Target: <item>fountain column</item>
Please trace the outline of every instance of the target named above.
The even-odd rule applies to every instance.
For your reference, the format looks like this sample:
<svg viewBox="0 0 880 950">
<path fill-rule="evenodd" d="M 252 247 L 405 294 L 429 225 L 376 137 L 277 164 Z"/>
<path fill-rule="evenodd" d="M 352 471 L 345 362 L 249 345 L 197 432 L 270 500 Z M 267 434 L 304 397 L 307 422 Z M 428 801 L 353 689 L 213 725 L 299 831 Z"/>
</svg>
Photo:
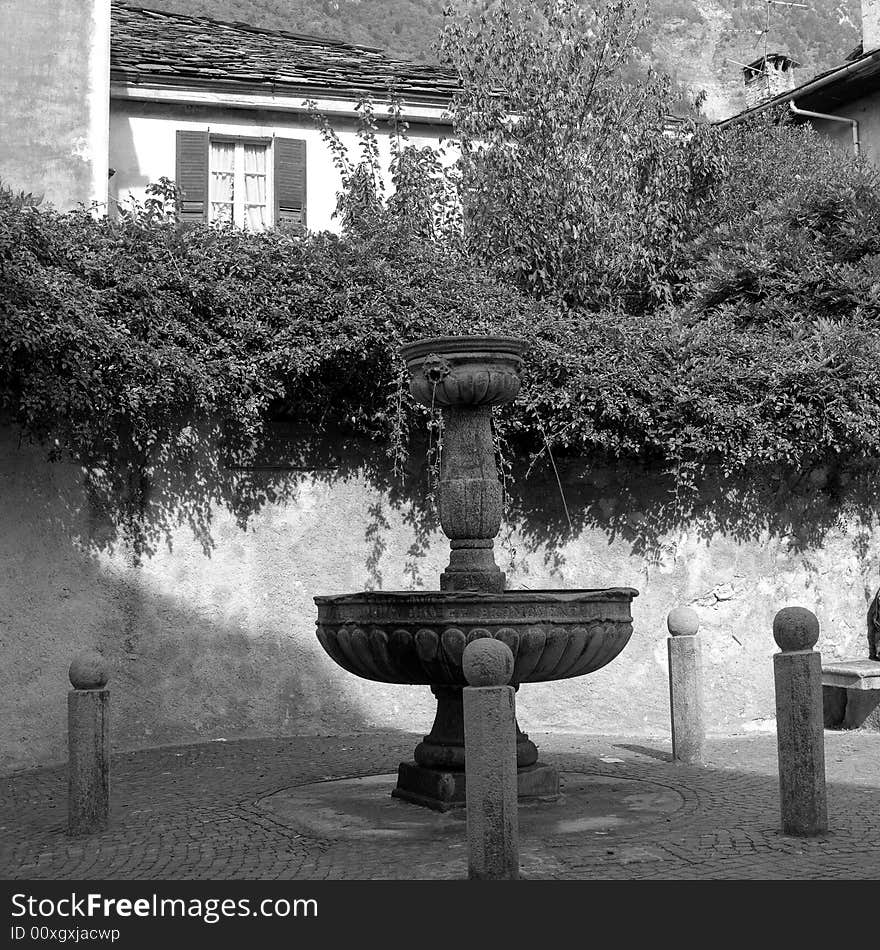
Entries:
<svg viewBox="0 0 880 950">
<path fill-rule="evenodd" d="M 443 412 L 444 425 L 442 443 L 440 487 L 440 513 L 442 530 L 450 540 L 450 562 L 440 578 L 440 590 L 502 592 L 505 588 L 505 575 L 496 564 L 493 551 L 494 539 L 500 530 L 502 513 L 502 488 L 497 472 L 491 426 L 491 409 L 487 407 L 464 408 L 446 408 Z"/>
</svg>

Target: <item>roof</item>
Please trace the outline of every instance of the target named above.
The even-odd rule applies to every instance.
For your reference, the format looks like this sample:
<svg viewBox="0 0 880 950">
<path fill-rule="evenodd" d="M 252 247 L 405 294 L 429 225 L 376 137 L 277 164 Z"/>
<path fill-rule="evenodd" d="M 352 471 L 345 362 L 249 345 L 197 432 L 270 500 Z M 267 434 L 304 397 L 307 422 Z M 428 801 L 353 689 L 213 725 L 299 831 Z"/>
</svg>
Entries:
<svg viewBox="0 0 880 950">
<path fill-rule="evenodd" d="M 873 50 L 839 66 L 829 69 L 792 89 L 779 94 L 737 114 L 716 123 L 720 127 L 736 123 L 770 108 L 795 101 L 799 108 L 833 114 L 851 102 L 880 90 L 880 50 Z"/>
<path fill-rule="evenodd" d="M 289 32 L 260 29 L 245 24 L 162 12 L 114 2 L 112 6 L 111 52 L 111 80 L 118 82 L 225 89 L 229 91 L 280 94 L 358 97 L 364 94 L 386 98 L 391 92 L 408 101 L 447 103 L 458 88 L 457 74 L 442 67 L 394 60 L 376 48 Z"/>
</svg>

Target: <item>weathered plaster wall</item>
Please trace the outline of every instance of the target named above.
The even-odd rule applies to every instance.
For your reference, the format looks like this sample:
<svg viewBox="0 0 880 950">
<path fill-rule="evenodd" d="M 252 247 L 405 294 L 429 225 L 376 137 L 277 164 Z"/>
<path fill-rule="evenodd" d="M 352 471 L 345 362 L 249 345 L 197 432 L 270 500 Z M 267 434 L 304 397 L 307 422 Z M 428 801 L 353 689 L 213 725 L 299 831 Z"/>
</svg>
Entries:
<svg viewBox="0 0 880 950">
<path fill-rule="evenodd" d="M 48 464 L 38 451 L 19 446 L 11 431 L 3 429 L 0 449 L 0 653 L 5 685 L 0 694 L 0 769 L 21 768 L 65 758 L 66 669 L 73 654 L 90 646 L 104 651 L 112 662 L 113 742 L 116 749 L 189 741 L 257 735 L 346 733 L 377 726 L 428 731 L 434 706 L 427 688 L 374 684 L 344 673 L 322 652 L 315 638 L 313 595 L 361 590 L 370 577 L 386 589 L 408 588 L 414 536 L 405 514 L 359 477 L 319 479 L 301 474 L 291 503 L 264 507 L 245 532 L 225 512 L 216 512 L 211 557 L 181 528 L 172 545 L 138 567 L 126 553 L 90 553 L 71 544 L 70 534 L 88 536 L 93 515 L 79 492 L 76 468 Z M 659 558 L 636 555 L 627 533 L 659 497 L 645 481 L 639 509 L 622 505 L 613 471 L 588 473 L 590 509 L 601 513 L 572 540 L 555 545 L 552 531 L 530 528 L 499 544 L 498 559 L 514 588 L 634 586 L 642 592 L 634 603 L 635 634 L 620 658 L 594 675 L 556 683 L 521 687 L 517 710 L 524 729 L 666 735 L 669 727 L 665 615 L 674 605 L 691 604 L 701 614 L 708 729 L 724 733 L 773 728 L 771 617 L 784 604 L 801 604 L 816 610 L 822 625 L 821 648 L 826 656 L 866 656 L 865 611 L 880 568 L 880 532 L 858 533 L 852 526 L 836 529 L 821 548 L 799 553 L 792 538 L 765 535 L 755 543 L 717 534 L 707 543 L 685 527 L 661 539 Z M 444 540 L 437 536 L 419 561 L 419 577 L 432 588 L 447 558 Z M 559 520 L 559 498 L 541 484 L 533 492 L 549 523 Z M 571 502 L 584 497 L 573 483 L 565 483 Z"/>
<path fill-rule="evenodd" d="M 330 151 L 309 115 L 275 112 L 112 99 L 110 115 L 110 165 L 116 172 L 110 183 L 111 200 L 124 204 L 131 196 L 138 201 L 144 201 L 146 186 L 162 177 L 175 178 L 175 146 L 177 130 L 207 131 L 220 135 L 261 137 L 286 136 L 306 140 L 307 182 L 307 223 L 311 230 L 338 230 L 338 223 L 332 219 L 341 182 Z M 412 123 L 408 133 L 411 143 L 417 146 L 437 145 L 439 139 L 448 133 L 448 127 Z M 342 117 L 332 117 L 332 125 L 354 160 L 360 152 L 354 120 Z M 387 170 L 390 157 L 390 140 L 387 134 L 379 134 L 381 161 Z"/>
<path fill-rule="evenodd" d="M 4 37 L 0 65 L 0 177 L 13 188 L 44 195 L 45 201 L 65 210 L 93 200 L 105 203 L 107 195 L 107 159 L 109 127 L 110 0 L 0 0 L 0 36 Z"/>
</svg>

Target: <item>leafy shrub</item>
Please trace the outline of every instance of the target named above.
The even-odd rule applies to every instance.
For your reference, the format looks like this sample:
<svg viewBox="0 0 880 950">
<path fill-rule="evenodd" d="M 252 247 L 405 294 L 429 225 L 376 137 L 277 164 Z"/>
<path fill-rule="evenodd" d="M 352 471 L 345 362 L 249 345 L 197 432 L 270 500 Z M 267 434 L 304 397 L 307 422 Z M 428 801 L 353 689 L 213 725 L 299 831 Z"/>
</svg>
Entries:
<svg viewBox="0 0 880 950">
<path fill-rule="evenodd" d="M 85 469 L 94 505 L 107 511 L 111 541 L 120 531 L 148 552 L 182 519 L 204 535 L 215 504 L 225 504 L 244 517 L 278 489 L 230 475 L 253 458 L 267 435 L 266 420 L 280 410 L 308 433 L 340 428 L 372 446 L 369 474 L 389 486 L 394 455 L 424 434 L 425 416 L 407 399 L 397 349 L 402 341 L 451 333 L 519 334 L 531 343 L 522 398 L 497 421 L 517 458 L 581 457 L 626 459 L 673 473 L 676 505 L 685 510 L 708 472 L 775 484 L 797 470 L 825 470 L 823 484 L 838 488 L 846 468 L 880 456 L 880 391 L 876 308 L 860 296 L 877 269 L 867 226 L 854 238 L 851 225 L 823 229 L 813 239 L 847 262 L 830 264 L 837 294 L 845 277 L 859 302 L 843 320 L 824 317 L 810 271 L 789 260 L 792 299 L 804 304 L 794 325 L 732 285 L 731 262 L 754 247 L 747 242 L 695 271 L 689 302 L 638 313 L 616 308 L 559 311 L 494 281 L 454 247 L 395 226 L 385 207 L 384 226 L 371 233 L 293 235 L 177 227 L 154 211 L 116 223 L 80 213 L 39 212 L 1 201 L 0 400 L 26 437 L 48 445 L 54 457 L 75 458 Z M 814 188 L 800 205 L 783 200 L 765 222 L 770 234 L 798 216 L 829 212 L 838 223 L 849 220 L 827 194 Z M 304 468 L 316 461 L 298 448 Z"/>
<path fill-rule="evenodd" d="M 792 126 L 773 116 L 731 129 L 725 144 L 729 170 L 705 227 L 690 248 L 691 264 L 683 297 L 692 313 L 712 313 L 742 325 L 773 322 L 796 335 L 806 334 L 827 321 L 877 319 L 877 255 L 880 251 L 880 176 L 874 168 L 818 134 L 809 126 Z"/>
<path fill-rule="evenodd" d="M 86 468 L 89 490 L 119 528 L 146 550 L 159 540 L 143 535 L 145 519 L 167 528 L 177 506 L 195 527 L 206 525 L 212 503 L 234 497 L 223 473 L 250 460 L 266 436 L 265 421 L 283 407 L 287 417 L 307 428 L 339 426 L 386 446 L 399 446 L 418 417 L 414 408 L 400 401 L 396 350 L 401 342 L 422 336 L 484 328 L 520 312 L 534 313 L 536 304 L 494 282 L 455 251 L 388 228 L 370 236 L 256 234 L 230 229 L 177 227 L 163 187 L 157 186 L 150 204 L 118 222 L 94 219 L 86 212 L 35 212 L 0 199 L 0 403 L 27 438 L 48 445 L 54 458 L 73 458 Z M 175 474 L 191 472 L 191 485 L 172 488 Z M 144 512 L 164 491 L 163 512 Z M 204 456 L 207 445 L 217 445 L 216 455 Z"/>
</svg>

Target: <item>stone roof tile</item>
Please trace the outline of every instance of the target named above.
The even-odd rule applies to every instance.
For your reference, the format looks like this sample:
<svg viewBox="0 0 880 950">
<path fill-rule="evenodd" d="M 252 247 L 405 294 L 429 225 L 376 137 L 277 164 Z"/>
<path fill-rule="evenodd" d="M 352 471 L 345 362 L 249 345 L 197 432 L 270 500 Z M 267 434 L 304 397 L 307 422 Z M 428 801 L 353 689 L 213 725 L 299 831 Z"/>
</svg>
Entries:
<svg viewBox="0 0 880 950">
<path fill-rule="evenodd" d="M 376 48 L 288 32 L 261 29 L 243 24 L 162 12 L 114 2 L 112 10 L 111 71 L 112 80 L 136 83 L 195 84 L 244 91 L 258 85 L 261 91 L 314 94 L 319 91 L 331 96 L 388 96 L 392 88 L 402 99 L 447 103 L 459 86 L 455 72 L 436 66 L 394 60 Z"/>
</svg>

